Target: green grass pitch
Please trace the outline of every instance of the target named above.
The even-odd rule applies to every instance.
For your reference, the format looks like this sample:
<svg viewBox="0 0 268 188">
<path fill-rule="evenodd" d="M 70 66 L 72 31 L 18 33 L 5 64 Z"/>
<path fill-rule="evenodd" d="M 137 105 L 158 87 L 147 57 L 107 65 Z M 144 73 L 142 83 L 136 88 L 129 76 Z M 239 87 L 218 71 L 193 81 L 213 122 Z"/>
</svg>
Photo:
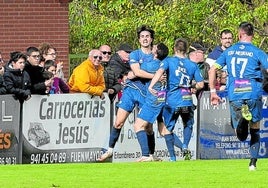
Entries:
<svg viewBox="0 0 268 188">
<path fill-rule="evenodd" d="M 199 160 L 168 162 L 152 162 L 140 163 L 136 162 L 114 163 L 85 163 L 53 164 L 31 165 L 6 165 L 1 167 L 0 181 L 3 187 L 14 188 L 47 188 L 51 187 L 68 188 L 108 188 L 112 187 L 117 188 L 156 188 L 160 187 L 163 188 L 193 188 L 215 188 L 253 188 L 268 187 L 268 159 L 259 159 L 257 163 L 257 171 L 248 171 L 249 159 L 227 159 L 225 160 Z"/>
</svg>

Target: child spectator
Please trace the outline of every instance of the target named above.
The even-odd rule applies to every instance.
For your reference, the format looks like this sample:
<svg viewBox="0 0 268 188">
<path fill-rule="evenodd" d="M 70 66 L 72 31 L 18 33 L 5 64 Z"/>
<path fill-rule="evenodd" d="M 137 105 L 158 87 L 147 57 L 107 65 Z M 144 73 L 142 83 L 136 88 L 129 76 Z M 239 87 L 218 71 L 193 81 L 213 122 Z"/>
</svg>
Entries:
<svg viewBox="0 0 268 188">
<path fill-rule="evenodd" d="M 22 101 L 30 99 L 31 95 L 30 89 L 31 85 L 31 82 L 29 74 L 25 71 L 24 72 L 25 65 L 26 59 L 27 61 L 27 56 L 24 54 L 20 52 L 12 52 L 10 55 L 10 60 L 7 66 L 6 67 L 4 75 L 4 81 L 6 86 L 7 94 L 14 94 L 14 98 L 19 100 L 21 103 Z"/>
<path fill-rule="evenodd" d="M 47 74 L 48 80 L 51 77 L 53 77 L 53 83 L 50 89 L 49 93 L 52 94 L 69 93 L 69 88 L 67 84 L 61 79 L 63 78 L 58 77 L 56 73 L 56 65 L 54 61 L 52 60 L 46 60 L 44 64 L 44 71 L 45 77 Z"/>
</svg>

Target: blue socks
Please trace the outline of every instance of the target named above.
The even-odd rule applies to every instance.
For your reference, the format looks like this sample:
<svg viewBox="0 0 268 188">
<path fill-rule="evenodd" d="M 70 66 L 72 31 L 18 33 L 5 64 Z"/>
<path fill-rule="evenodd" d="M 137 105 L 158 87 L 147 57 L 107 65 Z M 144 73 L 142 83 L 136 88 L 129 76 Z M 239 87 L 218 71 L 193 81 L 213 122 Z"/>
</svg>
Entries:
<svg viewBox="0 0 268 188">
<path fill-rule="evenodd" d="M 174 141 L 174 145 L 179 148 L 180 148 L 181 150 L 183 145 L 181 141 L 176 134 L 172 133 Z"/>
<path fill-rule="evenodd" d="M 257 160 L 258 156 L 258 155 L 260 147 L 260 136 L 259 129 L 252 129 L 250 128 L 251 139 L 250 142 L 250 152 L 251 158 L 256 158 Z"/>
<path fill-rule="evenodd" d="M 141 148 L 142 156 L 149 156 L 149 152 L 148 141 L 147 134 L 145 130 L 142 130 L 136 133 L 137 137 L 139 143 Z"/>
<path fill-rule="evenodd" d="M 110 148 L 114 148 L 117 141 L 119 137 L 121 131 L 121 127 L 120 129 L 117 129 L 114 127 L 113 126 L 110 134 L 109 142 L 109 146 Z"/>
<path fill-rule="evenodd" d="M 167 148 L 169 152 L 171 162 L 172 161 L 176 161 L 175 151 L 174 148 L 174 139 L 173 134 L 166 134 L 168 135 L 164 135 L 164 136 L 166 143 Z"/>
</svg>

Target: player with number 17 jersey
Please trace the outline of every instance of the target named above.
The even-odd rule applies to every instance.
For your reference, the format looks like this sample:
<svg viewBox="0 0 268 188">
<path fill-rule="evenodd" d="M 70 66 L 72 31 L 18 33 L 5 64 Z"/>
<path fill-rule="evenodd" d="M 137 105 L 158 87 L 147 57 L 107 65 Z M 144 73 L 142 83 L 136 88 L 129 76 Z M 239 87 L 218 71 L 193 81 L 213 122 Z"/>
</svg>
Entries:
<svg viewBox="0 0 268 188">
<path fill-rule="evenodd" d="M 228 84 L 227 84 L 229 100 L 232 101 L 244 99 L 258 99 L 262 94 L 262 73 L 259 67 L 260 63 L 264 69 L 268 69 L 267 57 L 264 51 L 261 50 L 250 43 L 244 42 L 238 42 L 223 52 L 217 60 L 214 65 L 219 69 L 227 64 L 228 80 Z"/>
</svg>

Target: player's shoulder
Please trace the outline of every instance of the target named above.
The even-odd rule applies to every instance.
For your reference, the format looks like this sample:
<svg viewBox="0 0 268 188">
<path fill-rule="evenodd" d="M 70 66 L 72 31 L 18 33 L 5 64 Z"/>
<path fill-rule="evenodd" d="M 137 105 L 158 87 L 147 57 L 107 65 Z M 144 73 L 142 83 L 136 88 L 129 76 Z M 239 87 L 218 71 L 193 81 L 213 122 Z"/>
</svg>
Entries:
<svg viewBox="0 0 268 188">
<path fill-rule="evenodd" d="M 137 49 L 133 51 L 129 54 L 131 55 L 133 55 L 137 54 L 142 53 L 141 49 Z"/>
</svg>

